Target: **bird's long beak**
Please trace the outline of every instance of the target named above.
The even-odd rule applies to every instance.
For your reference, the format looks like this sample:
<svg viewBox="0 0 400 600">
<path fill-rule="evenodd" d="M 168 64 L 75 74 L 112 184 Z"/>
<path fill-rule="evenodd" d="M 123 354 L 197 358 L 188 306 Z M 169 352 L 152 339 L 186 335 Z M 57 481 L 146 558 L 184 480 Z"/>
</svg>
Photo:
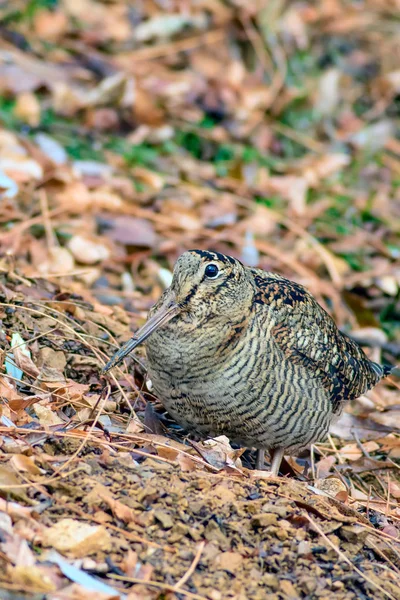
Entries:
<svg viewBox="0 0 400 600">
<path fill-rule="evenodd" d="M 133 337 L 120 348 L 102 369 L 102 373 L 107 373 L 112 368 L 119 364 L 125 357 L 139 345 L 145 341 L 154 331 L 165 324 L 178 314 L 180 309 L 178 304 L 174 301 L 169 300 L 157 310 L 157 311 L 136 333 Z"/>
</svg>

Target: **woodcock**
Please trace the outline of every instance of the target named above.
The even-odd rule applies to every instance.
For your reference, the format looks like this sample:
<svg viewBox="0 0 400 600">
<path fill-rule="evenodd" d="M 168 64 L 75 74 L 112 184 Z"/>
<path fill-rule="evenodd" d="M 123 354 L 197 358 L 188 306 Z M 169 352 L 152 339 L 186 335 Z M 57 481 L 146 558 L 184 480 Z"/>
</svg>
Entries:
<svg viewBox="0 0 400 600">
<path fill-rule="evenodd" d="M 176 263 L 171 284 L 151 310 L 148 321 L 114 356 L 105 367 L 105 372 L 116 365 L 139 344 L 145 343 L 149 373 L 155 392 L 173 418 L 186 429 L 195 432 L 203 437 L 225 435 L 240 445 L 270 451 L 272 458 L 271 473 L 277 475 L 283 454 L 292 454 L 325 437 L 333 420 L 339 416 L 346 401 L 357 398 L 378 383 L 381 378 L 398 370 L 372 362 L 355 342 L 339 331 L 333 320 L 304 287 L 277 274 L 243 266 L 237 259 L 216 252 L 194 250 L 183 253 Z"/>
</svg>

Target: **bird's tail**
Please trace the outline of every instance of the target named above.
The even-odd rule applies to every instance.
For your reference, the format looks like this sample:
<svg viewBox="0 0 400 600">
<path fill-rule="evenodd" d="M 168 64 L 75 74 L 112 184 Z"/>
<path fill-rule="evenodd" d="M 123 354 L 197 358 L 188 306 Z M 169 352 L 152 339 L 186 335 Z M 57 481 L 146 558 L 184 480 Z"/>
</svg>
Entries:
<svg viewBox="0 0 400 600">
<path fill-rule="evenodd" d="M 383 368 L 383 376 L 385 377 L 391 375 L 400 378 L 400 366 L 394 366 L 384 365 Z"/>
</svg>

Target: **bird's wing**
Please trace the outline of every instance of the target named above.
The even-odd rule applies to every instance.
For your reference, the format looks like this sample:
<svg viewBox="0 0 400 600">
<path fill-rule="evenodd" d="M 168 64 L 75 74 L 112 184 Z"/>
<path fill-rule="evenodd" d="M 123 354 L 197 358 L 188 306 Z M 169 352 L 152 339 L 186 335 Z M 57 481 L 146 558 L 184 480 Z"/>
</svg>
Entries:
<svg viewBox="0 0 400 600">
<path fill-rule="evenodd" d="M 252 269 L 256 288 L 255 302 L 262 305 L 272 312 L 271 317 L 275 323 L 272 332 L 275 341 L 287 359 L 308 368 L 311 374 L 320 378 L 331 399 L 334 411 L 338 411 L 345 400 L 355 399 L 375 385 L 385 373 L 383 367 L 369 360 L 359 345 L 339 331 L 331 316 L 320 306 L 309 292 L 301 285 L 275 274 Z"/>
</svg>

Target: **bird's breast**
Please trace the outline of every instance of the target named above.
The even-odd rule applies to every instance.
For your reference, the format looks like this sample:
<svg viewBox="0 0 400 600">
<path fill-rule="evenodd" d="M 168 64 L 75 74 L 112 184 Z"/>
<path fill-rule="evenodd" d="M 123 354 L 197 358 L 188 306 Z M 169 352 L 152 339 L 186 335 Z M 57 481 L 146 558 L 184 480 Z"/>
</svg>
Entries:
<svg viewBox="0 0 400 600">
<path fill-rule="evenodd" d="M 149 338 L 146 345 L 149 373 L 155 392 L 171 415 L 187 429 L 211 436 L 225 434 L 232 440 L 248 446 L 265 447 L 276 447 L 284 440 L 284 445 L 300 447 L 319 437 L 321 432 L 327 430 L 330 417 L 330 403 L 319 381 L 309 375 L 304 367 L 288 361 L 273 340 L 270 330 L 275 323 L 264 322 L 261 329 L 257 326 L 241 330 L 240 326 L 219 332 L 203 330 L 190 333 L 166 328 L 158 331 Z"/>
</svg>

